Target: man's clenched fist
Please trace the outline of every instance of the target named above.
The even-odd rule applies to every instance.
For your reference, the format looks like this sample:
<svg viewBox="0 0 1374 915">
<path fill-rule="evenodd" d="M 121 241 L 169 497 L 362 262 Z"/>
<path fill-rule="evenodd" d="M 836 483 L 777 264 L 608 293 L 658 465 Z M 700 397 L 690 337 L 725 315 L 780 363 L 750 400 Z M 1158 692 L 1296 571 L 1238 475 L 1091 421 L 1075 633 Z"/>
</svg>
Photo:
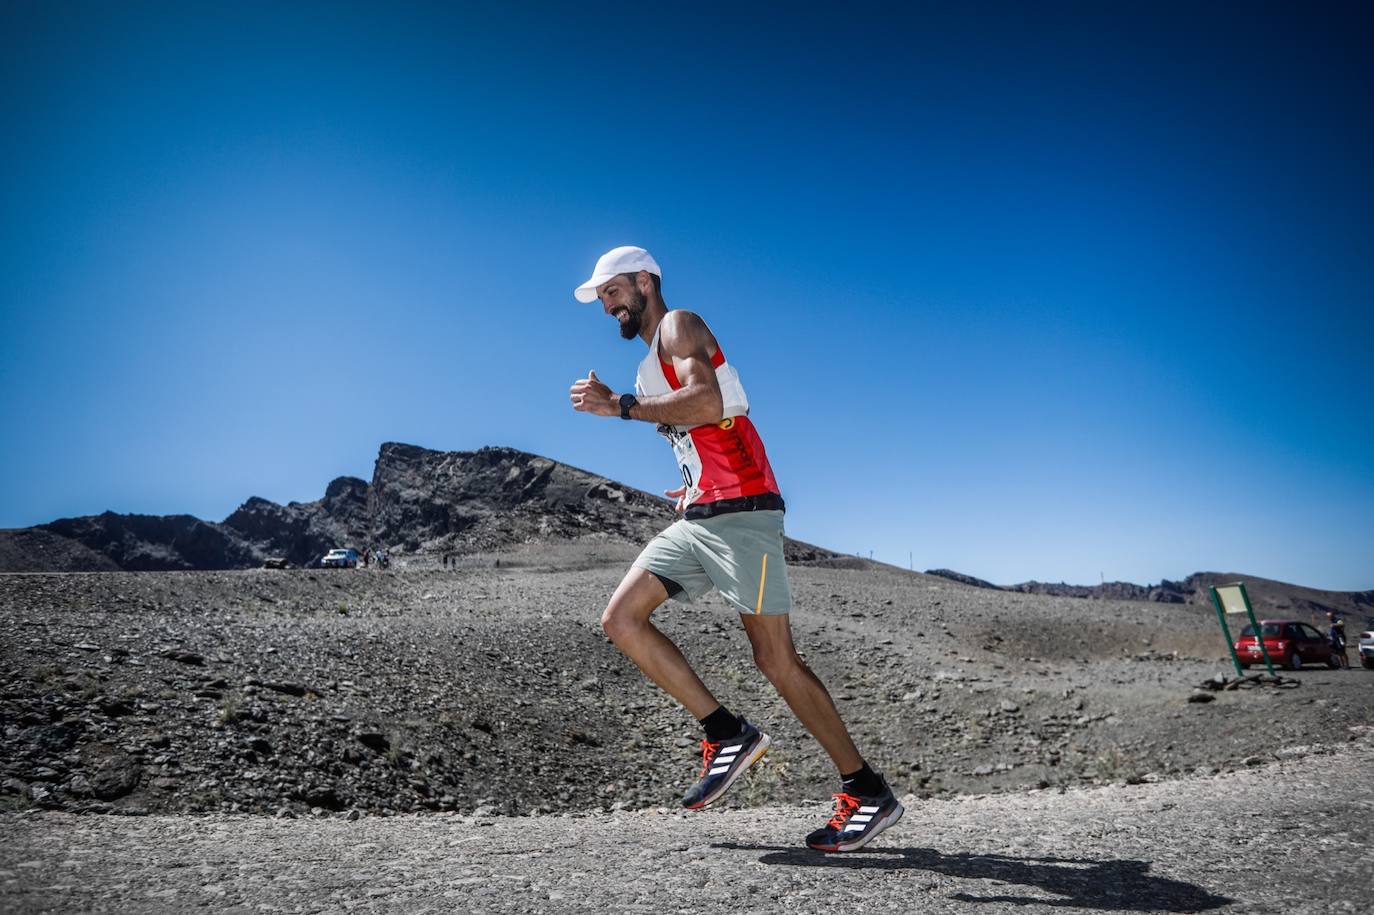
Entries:
<svg viewBox="0 0 1374 915">
<path fill-rule="evenodd" d="M 570 388 L 570 400 L 575 410 L 605 416 L 620 416 L 619 397 L 597 378 L 594 371 L 589 371 L 588 377 L 575 382 Z"/>
</svg>

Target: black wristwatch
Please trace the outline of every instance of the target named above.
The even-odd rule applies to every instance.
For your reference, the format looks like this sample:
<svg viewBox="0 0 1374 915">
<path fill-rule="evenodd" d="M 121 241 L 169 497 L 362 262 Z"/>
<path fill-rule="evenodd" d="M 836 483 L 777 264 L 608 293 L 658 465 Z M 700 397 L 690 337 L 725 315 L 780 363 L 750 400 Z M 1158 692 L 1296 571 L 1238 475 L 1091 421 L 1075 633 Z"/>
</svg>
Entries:
<svg viewBox="0 0 1374 915">
<path fill-rule="evenodd" d="M 626 393 L 621 395 L 619 399 L 620 411 L 620 417 L 624 420 L 629 420 L 632 418 L 630 414 L 630 409 L 638 403 L 636 395 L 631 393 Z"/>
</svg>

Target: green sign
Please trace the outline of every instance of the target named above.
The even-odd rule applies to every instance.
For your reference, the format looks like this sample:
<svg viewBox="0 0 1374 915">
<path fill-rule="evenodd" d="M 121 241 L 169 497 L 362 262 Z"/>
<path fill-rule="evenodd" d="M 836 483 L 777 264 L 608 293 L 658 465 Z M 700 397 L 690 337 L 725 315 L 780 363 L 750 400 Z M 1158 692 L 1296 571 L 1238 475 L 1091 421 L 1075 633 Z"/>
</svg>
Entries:
<svg viewBox="0 0 1374 915">
<path fill-rule="evenodd" d="M 1270 675 L 1276 676 L 1272 663 L 1264 643 L 1262 628 L 1255 618 L 1243 581 L 1232 584 L 1210 587 L 1212 598 L 1225 639 L 1235 665 L 1238 676 L 1244 676 L 1243 668 L 1235 649 L 1233 640 L 1226 619 L 1227 615 L 1243 615 L 1247 617 Z"/>
</svg>

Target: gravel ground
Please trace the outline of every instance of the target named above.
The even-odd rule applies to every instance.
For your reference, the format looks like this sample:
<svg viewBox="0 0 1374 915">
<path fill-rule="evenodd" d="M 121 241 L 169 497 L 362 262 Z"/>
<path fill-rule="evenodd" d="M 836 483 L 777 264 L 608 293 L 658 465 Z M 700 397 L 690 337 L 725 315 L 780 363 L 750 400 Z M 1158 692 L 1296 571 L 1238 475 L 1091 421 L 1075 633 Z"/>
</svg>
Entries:
<svg viewBox="0 0 1374 915">
<path fill-rule="evenodd" d="M 909 795 L 907 816 L 869 849 L 848 855 L 823 855 L 800 848 L 800 837 L 826 815 L 822 807 L 766 807 L 687 814 L 658 809 L 578 816 L 490 817 L 432 814 L 391 817 L 278 819 L 238 815 L 84 816 L 41 810 L 0 815 L 0 907 L 7 912 L 175 913 L 201 907 L 220 912 L 697 912 L 858 911 L 888 913 L 1189 912 L 1280 913 L 1368 911 L 1374 890 L 1369 851 L 1374 842 L 1374 741 L 1368 728 L 1356 727 L 1339 743 L 1238 772 L 1153 783 L 919 800 Z"/>
<path fill-rule="evenodd" d="M 422 812 L 541 814 L 655 807 L 675 802 L 695 772 L 698 725 L 609 644 L 597 620 L 627 561 L 583 544 L 501 557 L 460 570 L 121 573 L 0 576 L 0 811 L 39 807 L 77 812 L 294 814 L 359 812 L 362 816 Z M 1206 703 L 1189 702 L 1196 684 L 1229 668 L 1213 614 L 1200 607 L 1045 597 L 984 590 L 850 559 L 852 567 L 792 566 L 799 648 L 830 689 L 865 756 L 900 792 L 935 797 L 1141 781 L 1245 768 L 1374 722 L 1374 672 L 1309 669 L 1294 675 L 1301 688 L 1209 693 Z M 737 617 L 716 597 L 690 606 L 671 604 L 655 615 L 727 705 L 763 725 L 775 746 L 733 804 L 756 806 L 824 800 L 835 787 L 835 772 L 753 665 Z"/>
</svg>

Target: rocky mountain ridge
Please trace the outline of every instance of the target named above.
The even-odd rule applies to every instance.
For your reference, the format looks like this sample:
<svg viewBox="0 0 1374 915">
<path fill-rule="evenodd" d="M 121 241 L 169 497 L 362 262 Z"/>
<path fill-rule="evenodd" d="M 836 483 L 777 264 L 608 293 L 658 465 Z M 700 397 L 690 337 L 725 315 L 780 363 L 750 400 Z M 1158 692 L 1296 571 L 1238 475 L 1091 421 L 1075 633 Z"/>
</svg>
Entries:
<svg viewBox="0 0 1374 915">
<path fill-rule="evenodd" d="M 281 505 L 254 495 L 220 523 L 188 515 L 157 516 L 114 513 L 63 519 L 21 530 L 0 531 L 0 572 L 229 570 L 259 567 L 268 557 L 280 557 L 297 567 L 312 565 L 329 549 L 382 547 L 401 555 L 447 558 L 541 542 L 565 542 L 588 536 L 641 544 L 675 518 L 671 505 L 661 498 L 554 460 L 510 448 L 488 447 L 473 451 L 442 452 L 402 443 L 382 444 L 370 482 L 352 476 L 333 479 L 320 500 Z M 833 552 L 788 540 L 788 559 L 795 561 L 833 557 Z"/>
<path fill-rule="evenodd" d="M 960 572 L 936 568 L 925 573 L 975 587 L 1026 594 L 1099 600 L 1130 601 L 1211 606 L 1210 587 L 1244 580 L 1255 613 L 1261 616 L 1294 616 L 1302 618 L 1332 611 L 1345 615 L 1363 616 L 1374 623 L 1374 590 L 1345 592 L 1316 589 L 1239 573 L 1197 572 L 1180 581 L 1161 580 L 1158 585 L 1140 585 L 1128 582 L 1107 582 L 1093 586 L 1031 581 L 1002 587 Z"/>
<path fill-rule="evenodd" d="M 506 447 L 446 452 L 391 441 L 380 446 L 371 481 L 345 476 L 331 481 L 320 500 L 280 504 L 253 495 L 220 523 L 185 515 L 155 516 L 112 512 L 55 521 L 25 529 L 0 531 L 0 572 L 147 571 L 216 571 L 260 567 L 267 558 L 285 558 L 292 567 L 313 566 L 328 549 L 383 547 L 398 555 L 431 562 L 537 544 L 565 544 L 587 538 L 637 547 L 674 519 L 672 508 L 665 499 L 551 459 Z M 1197 572 L 1180 581 L 1163 580 L 1157 585 L 1111 582 L 1090 586 L 1030 581 L 1003 587 L 956 571 L 937 569 L 926 573 L 973 587 L 1047 596 L 1210 606 L 1209 585 L 1245 579 L 1257 614 L 1306 616 L 1332 611 L 1374 619 L 1374 590 L 1355 592 L 1326 591 L 1235 573 Z M 844 563 L 858 561 L 813 545 L 787 540 L 788 561 Z"/>
</svg>

